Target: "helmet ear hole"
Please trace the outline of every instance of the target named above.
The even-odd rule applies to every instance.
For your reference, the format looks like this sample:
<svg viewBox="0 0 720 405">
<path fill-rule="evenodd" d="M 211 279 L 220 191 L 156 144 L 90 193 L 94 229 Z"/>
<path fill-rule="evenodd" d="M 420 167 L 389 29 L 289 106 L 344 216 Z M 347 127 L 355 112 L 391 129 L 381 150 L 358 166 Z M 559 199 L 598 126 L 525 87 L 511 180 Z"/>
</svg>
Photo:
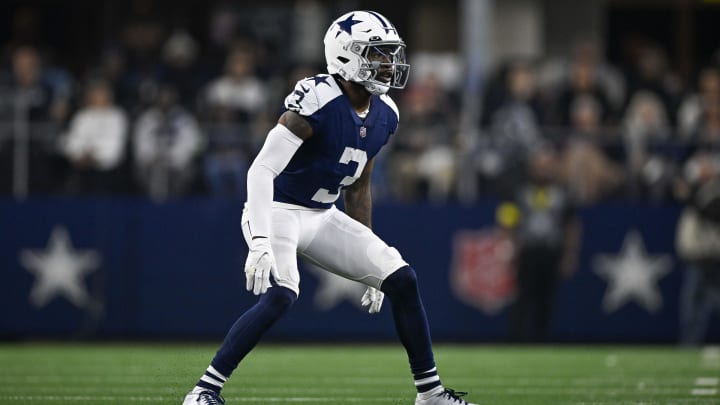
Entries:
<svg viewBox="0 0 720 405">
<path fill-rule="evenodd" d="M 336 59 L 340 61 L 341 63 L 345 64 L 349 62 L 350 60 L 347 58 L 342 56 L 338 56 Z"/>
</svg>

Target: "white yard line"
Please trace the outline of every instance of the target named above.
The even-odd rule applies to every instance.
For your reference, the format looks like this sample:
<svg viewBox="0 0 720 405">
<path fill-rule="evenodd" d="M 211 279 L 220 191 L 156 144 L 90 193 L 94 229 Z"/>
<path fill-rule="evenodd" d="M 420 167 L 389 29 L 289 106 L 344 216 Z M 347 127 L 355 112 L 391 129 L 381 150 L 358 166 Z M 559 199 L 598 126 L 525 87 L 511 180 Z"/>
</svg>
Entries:
<svg viewBox="0 0 720 405">
<path fill-rule="evenodd" d="M 697 377 L 695 381 L 695 385 L 698 386 L 717 386 L 720 381 L 720 378 L 712 377 Z"/>
<path fill-rule="evenodd" d="M 691 390 L 691 395 L 696 396 L 712 396 L 717 395 L 718 391 L 716 388 L 695 388 Z"/>
<path fill-rule="evenodd" d="M 694 396 L 714 396 L 718 394 L 718 389 L 716 388 L 720 382 L 720 378 L 714 377 L 697 377 L 694 382 L 695 387 L 691 389 L 690 393 Z M 720 348 L 716 346 L 707 346 L 702 349 L 701 355 L 702 357 L 702 366 L 705 368 L 720 368 Z"/>
<path fill-rule="evenodd" d="M 720 346 L 704 346 L 701 353 L 702 359 L 702 367 L 709 369 L 720 369 Z"/>
</svg>

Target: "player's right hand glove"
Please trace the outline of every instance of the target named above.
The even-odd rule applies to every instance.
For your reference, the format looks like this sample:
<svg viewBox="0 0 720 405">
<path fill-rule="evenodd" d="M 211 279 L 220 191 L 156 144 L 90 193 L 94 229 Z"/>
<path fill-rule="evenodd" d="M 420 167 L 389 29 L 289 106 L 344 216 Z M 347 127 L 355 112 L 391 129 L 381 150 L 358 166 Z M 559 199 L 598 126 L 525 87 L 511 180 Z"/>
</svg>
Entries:
<svg viewBox="0 0 720 405">
<path fill-rule="evenodd" d="M 368 312 L 371 314 L 379 312 L 384 298 L 384 293 L 373 287 L 368 287 L 361 299 L 361 305 L 364 307 L 368 307 Z"/>
<path fill-rule="evenodd" d="M 249 253 L 245 265 L 246 287 L 248 291 L 252 291 L 256 295 L 264 294 L 271 286 L 270 281 L 270 274 L 277 278 L 277 269 L 269 238 L 263 237 L 252 240 Z"/>
</svg>

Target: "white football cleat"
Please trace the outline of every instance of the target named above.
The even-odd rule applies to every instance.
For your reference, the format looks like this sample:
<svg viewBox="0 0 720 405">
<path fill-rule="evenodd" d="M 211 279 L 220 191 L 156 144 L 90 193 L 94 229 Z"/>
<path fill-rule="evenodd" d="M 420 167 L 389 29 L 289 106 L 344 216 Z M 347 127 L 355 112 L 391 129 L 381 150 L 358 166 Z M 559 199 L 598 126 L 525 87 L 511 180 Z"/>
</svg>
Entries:
<svg viewBox="0 0 720 405">
<path fill-rule="evenodd" d="M 476 404 L 470 403 L 460 398 L 461 397 L 467 394 L 467 392 L 457 392 L 451 389 L 446 388 L 438 394 L 425 398 L 423 398 L 419 393 L 416 398 L 415 405 L 478 405 Z"/>
<path fill-rule="evenodd" d="M 182 405 L 224 405 L 225 401 L 220 394 L 214 391 L 204 388 L 195 386 L 193 390 L 188 393 L 185 398 Z"/>
</svg>

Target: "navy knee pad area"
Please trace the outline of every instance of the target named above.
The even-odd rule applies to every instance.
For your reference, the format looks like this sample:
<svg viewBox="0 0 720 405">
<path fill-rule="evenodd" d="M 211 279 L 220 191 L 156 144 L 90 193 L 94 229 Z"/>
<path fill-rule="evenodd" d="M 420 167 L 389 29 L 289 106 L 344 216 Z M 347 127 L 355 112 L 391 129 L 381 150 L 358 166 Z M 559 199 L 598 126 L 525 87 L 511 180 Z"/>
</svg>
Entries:
<svg viewBox="0 0 720 405">
<path fill-rule="evenodd" d="M 259 304 L 266 308 L 271 308 L 279 313 L 283 313 L 291 307 L 297 299 L 296 293 L 287 288 L 276 285 L 268 289 L 268 291 L 260 297 Z"/>
<path fill-rule="evenodd" d="M 381 291 L 388 295 L 392 300 L 392 297 L 399 297 L 417 294 L 418 284 L 417 275 L 413 268 L 409 266 L 405 266 L 395 272 L 385 279 L 381 286 Z"/>
</svg>

